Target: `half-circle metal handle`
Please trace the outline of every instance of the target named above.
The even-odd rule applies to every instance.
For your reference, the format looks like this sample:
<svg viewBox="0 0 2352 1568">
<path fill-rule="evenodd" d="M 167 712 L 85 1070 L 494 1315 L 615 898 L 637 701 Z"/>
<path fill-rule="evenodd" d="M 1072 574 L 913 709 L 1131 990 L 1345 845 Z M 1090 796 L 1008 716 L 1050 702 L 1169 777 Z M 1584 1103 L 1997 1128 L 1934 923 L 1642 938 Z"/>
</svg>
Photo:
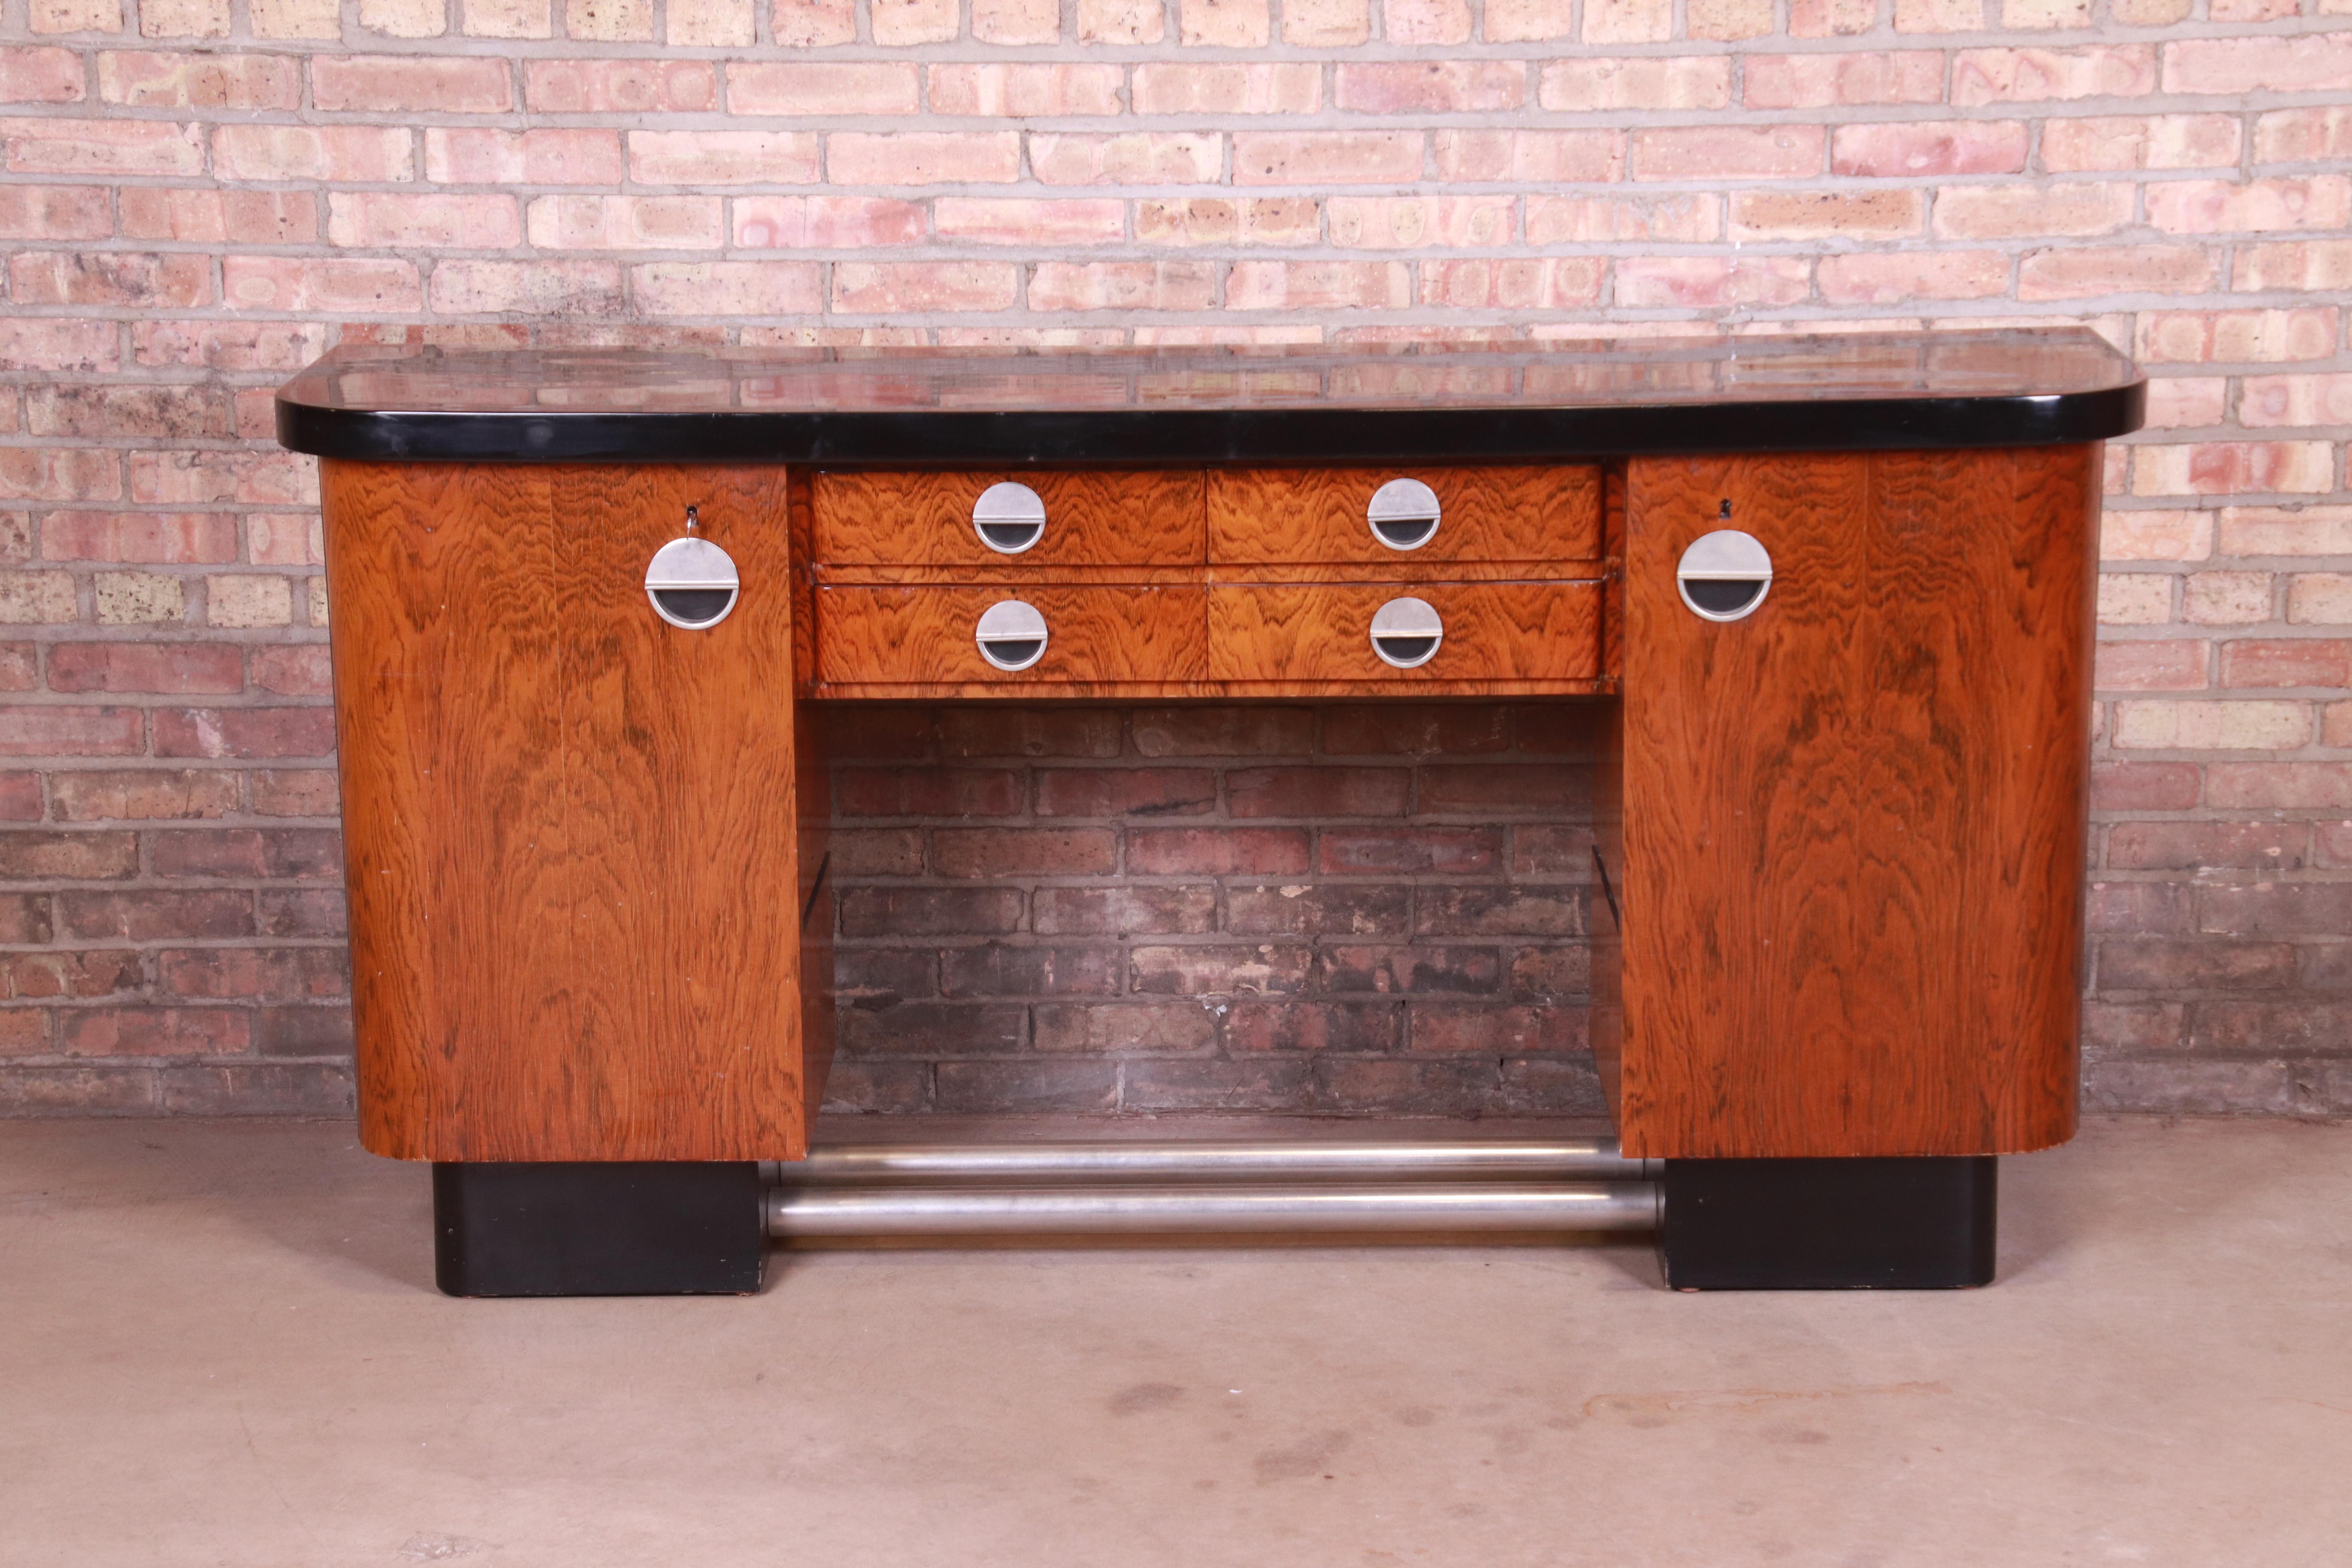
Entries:
<svg viewBox="0 0 2352 1568">
<path fill-rule="evenodd" d="M 1773 569 L 1769 551 L 1756 537 L 1738 530 L 1717 530 L 1703 535 L 1685 549 L 1677 564 L 1677 589 L 1687 608 L 1705 619 L 1721 624 L 1738 620 L 1754 612 L 1764 601 L 1772 582 Z"/>
<path fill-rule="evenodd" d="M 983 659 L 995 668 L 1014 673 L 1033 667 L 1044 657 L 1050 638 L 1045 618 L 1032 605 L 1018 599 L 1001 601 L 982 613 L 975 626 L 975 642 Z"/>
<path fill-rule="evenodd" d="M 1381 606 L 1372 619 L 1370 636 L 1373 651 L 1383 662 L 1399 668 L 1415 668 L 1433 659 L 1443 642 L 1444 626 L 1436 609 L 1424 600 L 1410 596 L 1392 599 Z"/>
<path fill-rule="evenodd" d="M 1402 478 L 1387 481 L 1375 491 L 1367 507 L 1367 521 L 1375 537 L 1387 547 L 1402 551 L 1417 549 L 1434 537 L 1442 520 L 1442 505 L 1432 487 L 1418 479 Z"/>
<path fill-rule="evenodd" d="M 985 547 L 1001 553 L 1016 554 L 1027 551 L 1043 538 L 1046 515 L 1043 500 L 1031 487 L 1016 482 L 1001 482 L 986 488 L 974 504 L 972 519 L 975 531 Z"/>
<path fill-rule="evenodd" d="M 740 574 L 727 552 L 706 538 L 692 536 L 672 540 L 657 550 L 648 565 L 644 586 L 653 607 L 662 621 L 682 629 L 699 630 L 715 626 L 730 614 L 740 596 Z"/>
</svg>

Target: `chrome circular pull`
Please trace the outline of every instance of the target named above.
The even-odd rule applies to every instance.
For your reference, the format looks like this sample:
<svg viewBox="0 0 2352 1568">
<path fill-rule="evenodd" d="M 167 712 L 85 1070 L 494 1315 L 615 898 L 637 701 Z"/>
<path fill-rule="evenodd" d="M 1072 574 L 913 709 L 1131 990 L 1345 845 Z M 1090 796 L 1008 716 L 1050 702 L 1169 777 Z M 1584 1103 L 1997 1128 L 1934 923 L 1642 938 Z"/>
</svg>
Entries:
<svg viewBox="0 0 2352 1568">
<path fill-rule="evenodd" d="M 738 602 L 740 581 L 736 566 L 727 552 L 705 538 L 697 536 L 676 539 L 660 547 L 649 563 L 644 585 L 656 614 L 669 625 L 689 630 L 708 629 L 724 620 Z"/>
<path fill-rule="evenodd" d="M 1041 497 L 1028 486 L 1013 482 L 1000 482 L 986 489 L 976 500 L 972 515 L 974 529 L 985 547 L 1001 553 L 1016 554 L 1032 548 L 1043 536 L 1046 512 Z"/>
<path fill-rule="evenodd" d="M 1400 597 L 1385 603 L 1373 617 L 1370 635 L 1373 651 L 1383 662 L 1399 668 L 1414 668 L 1428 662 L 1439 649 L 1444 633 L 1442 619 L 1433 606 L 1417 597 Z"/>
<path fill-rule="evenodd" d="M 1772 563 L 1768 551 L 1759 540 L 1743 531 L 1717 530 L 1701 536 L 1684 552 L 1677 567 L 1677 586 L 1685 605 L 1701 618 L 1719 623 L 1738 620 L 1752 613 L 1764 601 L 1773 576 Z"/>
<path fill-rule="evenodd" d="M 1434 491 L 1424 482 L 1411 479 L 1396 479 L 1381 485 L 1367 506 L 1368 523 L 1376 538 L 1386 546 L 1401 551 L 1417 549 L 1435 535 L 1441 520 L 1442 506 Z"/>
<path fill-rule="evenodd" d="M 1047 648 L 1048 630 L 1044 616 L 1032 605 L 1020 600 L 1005 600 L 993 605 L 980 616 L 975 628 L 975 639 L 982 657 L 995 668 L 1010 672 L 1024 670 L 1037 664 Z"/>
</svg>

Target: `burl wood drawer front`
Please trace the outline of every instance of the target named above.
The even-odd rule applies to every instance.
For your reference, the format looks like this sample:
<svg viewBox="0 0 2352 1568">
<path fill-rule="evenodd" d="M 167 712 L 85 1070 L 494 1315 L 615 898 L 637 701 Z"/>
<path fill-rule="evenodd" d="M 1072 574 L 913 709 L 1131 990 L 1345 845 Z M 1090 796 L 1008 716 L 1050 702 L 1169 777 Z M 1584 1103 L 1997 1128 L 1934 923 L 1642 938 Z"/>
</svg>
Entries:
<svg viewBox="0 0 2352 1568">
<path fill-rule="evenodd" d="M 929 472 L 887 471 L 819 472 L 810 486 L 814 557 L 822 565 L 1196 565 L 1204 560 L 1202 471 L 1139 469 L 1115 472 L 1028 470 Z M 1044 524 L 1034 543 L 1013 553 L 991 548 L 975 527 L 974 510 L 982 496 L 998 483 L 1025 486 L 1043 504 Z"/>
<path fill-rule="evenodd" d="M 1576 562 L 1600 559 L 1601 552 L 1601 484 L 1599 468 L 1589 465 L 1496 468 L 1303 468 L 1222 469 L 1208 476 L 1206 500 L 1210 561 L 1221 563 L 1382 563 L 1408 569 L 1436 562 Z M 1401 479 L 1428 487 L 1439 507 L 1436 527 L 1422 542 L 1406 548 L 1387 542 L 1374 531 L 1369 510 L 1383 485 Z M 1408 511 L 1382 522 L 1389 536 L 1407 542 L 1419 536 Z"/>
<path fill-rule="evenodd" d="M 1017 588 L 940 586 L 824 586 L 816 593 L 816 667 L 819 684 L 1089 686 L 1202 679 L 1208 673 L 1202 589 L 1192 586 L 1080 586 L 1041 584 Z M 1035 662 L 1020 670 L 999 668 L 983 658 L 976 637 L 982 618 L 995 606 L 1015 601 L 1033 608 L 1044 621 L 1046 645 Z"/>
<path fill-rule="evenodd" d="M 1225 681 L 1378 682 L 1407 686 L 1483 680 L 1588 681 L 1600 675 L 1601 584 L 1596 582 L 1410 583 L 1334 584 L 1250 584 L 1212 586 L 1208 591 L 1208 663 L 1210 679 Z M 1424 663 L 1401 668 L 1380 657 L 1372 643 L 1373 622 L 1384 606 L 1402 598 L 1418 599 L 1435 610 L 1443 627 L 1439 646 Z"/>
</svg>

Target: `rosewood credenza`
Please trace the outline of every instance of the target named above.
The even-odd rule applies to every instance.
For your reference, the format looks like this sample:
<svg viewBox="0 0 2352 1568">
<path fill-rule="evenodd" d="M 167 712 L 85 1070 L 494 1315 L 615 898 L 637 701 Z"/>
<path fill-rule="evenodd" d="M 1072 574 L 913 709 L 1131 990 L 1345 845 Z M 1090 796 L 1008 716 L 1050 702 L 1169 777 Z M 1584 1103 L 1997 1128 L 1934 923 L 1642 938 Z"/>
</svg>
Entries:
<svg viewBox="0 0 2352 1568">
<path fill-rule="evenodd" d="M 1611 749 L 1591 925 L 1595 1051 L 1624 1154 L 1664 1162 L 1668 1278 L 1691 1284 L 1977 1283 L 1990 1276 L 1994 1155 L 2057 1144 L 2074 1131 L 2099 442 L 2138 426 L 2145 390 L 2127 360 L 2078 330 L 1951 334 L 1101 352 L 338 349 L 280 391 L 279 438 L 321 463 L 364 1144 L 380 1154 L 436 1162 L 445 1287 L 466 1289 L 468 1251 L 504 1230 L 562 1237 L 567 1203 L 610 1211 L 619 1182 L 742 1278 L 740 1211 L 759 1162 L 805 1158 L 833 1039 L 827 772 L 813 705 L 834 700 L 1578 698 L 1601 706 Z"/>
</svg>

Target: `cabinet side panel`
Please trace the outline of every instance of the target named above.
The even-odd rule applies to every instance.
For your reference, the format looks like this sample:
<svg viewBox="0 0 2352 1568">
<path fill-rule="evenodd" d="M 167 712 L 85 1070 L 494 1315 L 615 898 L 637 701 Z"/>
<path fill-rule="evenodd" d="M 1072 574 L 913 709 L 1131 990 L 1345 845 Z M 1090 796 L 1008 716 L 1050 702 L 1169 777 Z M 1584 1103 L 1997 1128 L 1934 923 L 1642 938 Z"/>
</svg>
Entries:
<svg viewBox="0 0 2352 1568">
<path fill-rule="evenodd" d="M 2096 450 L 2071 449 L 1639 460 L 1629 466 L 1623 1117 L 1628 1152 L 1669 1157 L 1977 1154 L 2045 1146 L 2073 1131 L 2086 746 L 2089 582 Z M 1725 521 L 1759 537 L 1774 557 L 1771 591 L 1751 616 L 1727 625 L 1706 622 L 1681 605 L 1674 575 L 1684 547 Z"/>
<path fill-rule="evenodd" d="M 544 913 L 562 905 L 561 657 L 550 605 L 558 574 L 547 470 L 515 467 L 327 463 L 321 475 L 353 978 L 360 1121 L 364 1146 L 396 1158 L 450 1158 L 450 1133 L 468 1110 L 468 1061 L 487 1040 L 521 1043 L 567 1033 L 566 932 Z"/>
</svg>

